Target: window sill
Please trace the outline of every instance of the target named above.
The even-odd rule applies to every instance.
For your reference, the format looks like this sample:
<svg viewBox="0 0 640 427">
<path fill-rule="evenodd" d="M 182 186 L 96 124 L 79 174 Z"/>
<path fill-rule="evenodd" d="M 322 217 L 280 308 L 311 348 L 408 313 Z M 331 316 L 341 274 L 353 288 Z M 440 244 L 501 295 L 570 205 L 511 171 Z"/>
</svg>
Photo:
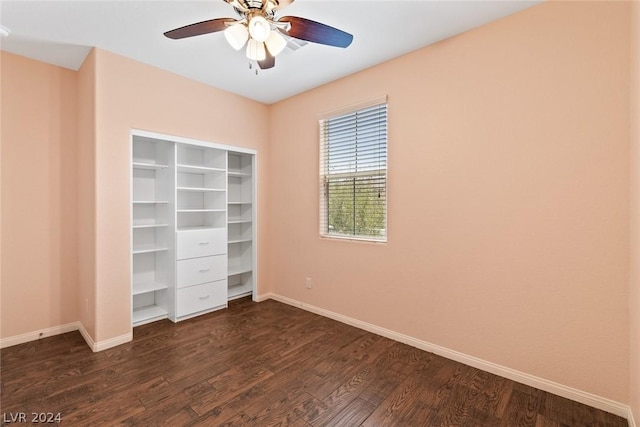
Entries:
<svg viewBox="0 0 640 427">
<path fill-rule="evenodd" d="M 348 236 L 323 235 L 320 235 L 320 240 L 337 241 L 345 241 L 363 243 L 383 244 L 383 245 L 387 244 L 388 240 L 387 239 L 383 240 L 362 237 Z"/>
</svg>

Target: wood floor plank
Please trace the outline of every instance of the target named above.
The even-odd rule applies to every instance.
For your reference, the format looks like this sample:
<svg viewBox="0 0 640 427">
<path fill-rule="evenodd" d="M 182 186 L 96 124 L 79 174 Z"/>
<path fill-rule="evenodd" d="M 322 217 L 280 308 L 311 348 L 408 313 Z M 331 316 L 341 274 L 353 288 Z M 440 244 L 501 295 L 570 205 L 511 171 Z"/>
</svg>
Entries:
<svg viewBox="0 0 640 427">
<path fill-rule="evenodd" d="M 307 411 L 310 406 L 314 405 L 316 398 L 310 395 L 296 390 L 289 393 L 282 391 L 276 399 L 271 400 L 270 404 L 261 410 L 251 418 L 251 425 L 293 425 Z"/>
<path fill-rule="evenodd" d="M 128 426 L 139 426 L 154 425 L 159 423 L 165 425 L 170 425 L 174 422 L 181 422 L 173 425 L 184 425 L 197 419 L 198 415 L 186 404 L 184 396 L 180 394 L 173 395 L 175 396 L 170 396 L 154 405 L 144 405 L 144 411 L 138 412 L 122 420 L 122 424 Z"/>
<path fill-rule="evenodd" d="M 315 425 L 321 425 L 333 418 L 350 404 L 373 380 L 375 376 L 371 367 L 358 372 L 337 388 L 322 401 L 324 407 L 316 413 L 305 418 L 306 421 Z"/>
<path fill-rule="evenodd" d="M 352 400 L 339 412 L 333 417 L 325 421 L 326 420 L 319 419 L 310 425 L 321 427 L 359 426 L 372 414 L 376 407 L 369 402 L 359 397 Z"/>
<path fill-rule="evenodd" d="M 384 400 L 368 418 L 364 421 L 363 426 L 367 426 L 374 427 L 386 425 L 401 425 L 402 421 L 411 410 L 412 406 L 418 404 L 415 399 L 415 394 L 421 388 L 420 380 L 413 377 L 409 376 L 395 388 L 388 398 Z"/>
<path fill-rule="evenodd" d="M 484 385 L 476 401 L 475 406 L 480 412 L 484 412 L 491 417 L 502 418 L 510 398 L 513 387 L 513 382 L 501 377 L 490 375 Z"/>
<path fill-rule="evenodd" d="M 407 376 L 393 369 L 387 369 L 378 373 L 376 380 L 366 387 L 360 395 L 360 397 L 375 406 L 379 406 L 389 395 Z"/>
<path fill-rule="evenodd" d="M 536 422 L 535 427 L 565 427 L 568 425 L 564 424 L 563 424 L 556 420 L 551 420 L 542 415 L 539 414 L 536 419 Z"/>
<path fill-rule="evenodd" d="M 537 418 L 544 395 L 541 391 L 532 389 L 531 391 L 525 390 L 524 387 L 514 387 L 506 412 L 501 424 L 503 426 L 535 426 L 537 422 Z"/>
<path fill-rule="evenodd" d="M 190 404 L 191 408 L 197 413 L 201 415 L 213 409 L 222 401 L 236 396 L 249 389 L 253 386 L 275 375 L 267 369 L 259 369 L 252 371 L 242 371 L 233 366 L 227 371 L 213 377 L 206 382 L 213 386 L 212 389 L 194 396 L 194 402 Z"/>
<path fill-rule="evenodd" d="M 263 402 L 268 384 L 267 382 L 263 382 L 256 385 L 228 400 L 220 400 L 217 405 L 199 417 L 198 421 L 206 422 L 210 425 L 221 425 L 226 423 L 233 419 L 239 414 L 250 408 L 258 402 Z"/>
<path fill-rule="evenodd" d="M 554 427 L 577 426 L 626 427 L 626 419 L 543 392 L 444 358 L 272 300 L 259 303 L 243 298 L 230 303 L 229 308 L 174 324 L 167 319 L 135 328 L 132 342 L 97 353 L 91 351 L 77 331 L 2 349 L 0 356 L 2 412 L 60 412 L 63 426 L 113 425 L 144 426 L 292 425 L 301 427 L 320 426 L 463 426 L 467 427 L 510 426 Z"/>
</svg>

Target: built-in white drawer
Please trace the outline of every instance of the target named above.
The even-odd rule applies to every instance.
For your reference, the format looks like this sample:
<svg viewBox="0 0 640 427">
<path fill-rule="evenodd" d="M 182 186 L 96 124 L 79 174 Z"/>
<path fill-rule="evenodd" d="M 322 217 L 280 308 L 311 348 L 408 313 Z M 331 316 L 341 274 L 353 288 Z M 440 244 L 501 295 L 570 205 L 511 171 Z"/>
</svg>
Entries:
<svg viewBox="0 0 640 427">
<path fill-rule="evenodd" d="M 179 289 L 177 291 L 176 312 L 176 316 L 180 317 L 207 310 L 220 307 L 225 307 L 227 303 L 227 279 Z"/>
<path fill-rule="evenodd" d="M 213 228 L 211 229 L 179 230 L 177 233 L 177 259 L 185 259 L 223 254 L 227 253 L 227 232 L 226 228 Z"/>
<path fill-rule="evenodd" d="M 203 283 L 226 279 L 227 275 L 227 254 L 183 260 L 177 261 L 177 287 L 180 288 L 191 286 Z"/>
</svg>

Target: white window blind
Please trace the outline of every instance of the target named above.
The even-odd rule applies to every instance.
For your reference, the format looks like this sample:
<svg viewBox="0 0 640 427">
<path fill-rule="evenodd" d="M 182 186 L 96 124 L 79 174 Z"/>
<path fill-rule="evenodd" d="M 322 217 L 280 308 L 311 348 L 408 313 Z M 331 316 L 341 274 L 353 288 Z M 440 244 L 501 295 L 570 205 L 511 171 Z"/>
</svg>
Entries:
<svg viewBox="0 0 640 427">
<path fill-rule="evenodd" d="M 328 237 L 339 237 L 368 240 L 387 241 L 387 105 L 385 97 L 383 102 L 330 116 L 320 118 L 320 235 Z"/>
</svg>

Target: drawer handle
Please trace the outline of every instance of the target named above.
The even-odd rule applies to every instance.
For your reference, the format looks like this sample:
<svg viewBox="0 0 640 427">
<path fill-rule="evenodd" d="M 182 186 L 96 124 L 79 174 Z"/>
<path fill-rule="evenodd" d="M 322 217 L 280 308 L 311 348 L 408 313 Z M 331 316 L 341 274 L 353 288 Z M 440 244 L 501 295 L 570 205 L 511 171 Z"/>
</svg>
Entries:
<svg viewBox="0 0 640 427">
<path fill-rule="evenodd" d="M 210 269 L 211 268 L 208 268 L 204 269 L 200 269 L 199 272 L 204 273 L 204 272 L 208 272 Z"/>
<path fill-rule="evenodd" d="M 203 296 L 199 297 L 199 300 L 205 300 L 209 298 L 211 296 L 209 295 L 205 295 L 207 296 Z"/>
<path fill-rule="evenodd" d="M 197 244 L 202 245 L 207 245 L 211 242 L 200 242 Z"/>
</svg>

